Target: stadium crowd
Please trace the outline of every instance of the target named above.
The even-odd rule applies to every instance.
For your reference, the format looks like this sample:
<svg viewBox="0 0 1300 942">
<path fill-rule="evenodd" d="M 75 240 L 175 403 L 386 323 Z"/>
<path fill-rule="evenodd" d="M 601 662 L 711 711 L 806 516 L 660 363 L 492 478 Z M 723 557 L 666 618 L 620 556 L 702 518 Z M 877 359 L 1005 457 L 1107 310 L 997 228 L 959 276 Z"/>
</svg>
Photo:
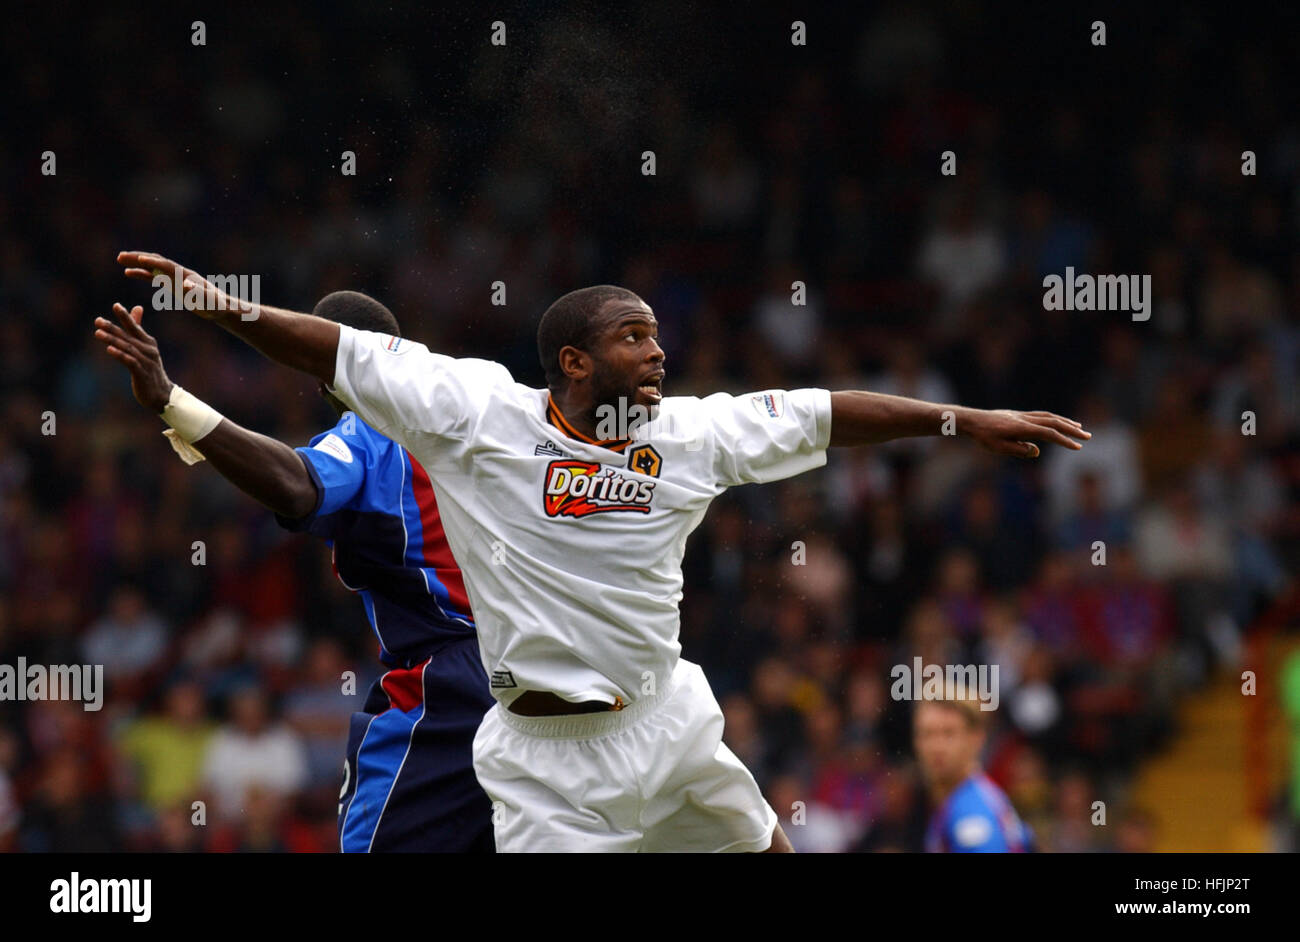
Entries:
<svg viewBox="0 0 1300 942">
<path fill-rule="evenodd" d="M 454 35 L 410 29 L 420 7 L 400 3 L 370 24 L 273 11 L 236 45 L 212 21 L 206 49 L 192 47 L 187 26 L 133 54 L 132 24 L 101 15 L 61 41 L 94 75 L 93 86 L 10 36 L 2 40 L 12 77 L 0 162 L 0 663 L 104 664 L 107 694 L 99 712 L 71 702 L 0 702 L 0 850 L 332 850 L 346 723 L 380 666 L 360 604 L 333 577 L 326 547 L 288 532 L 209 468 L 182 465 L 90 331 L 114 300 L 144 304 L 171 377 L 244 425 L 299 446 L 334 421 L 311 384 L 184 313 L 155 312 L 112 261 L 124 247 L 161 251 L 206 273 L 259 274 L 262 301 L 304 311 L 331 289 L 362 289 L 388 303 L 409 335 L 443 352 L 502 360 L 519 380 L 540 387 L 535 320 L 556 295 L 604 281 L 635 289 L 658 315 L 671 395 L 815 386 L 874 390 L 973 406 L 1052 410 L 1081 420 L 1094 437 L 1080 454 L 1049 449 L 1035 462 L 991 457 L 959 438 L 916 439 L 832 454 L 825 470 L 722 497 L 688 544 L 682 612 L 683 655 L 702 664 L 726 713 L 726 740 L 756 775 L 798 851 L 920 850 L 927 808 L 910 749 L 910 706 L 889 693 L 894 664 L 998 664 L 1001 688 L 984 762 L 1048 851 L 1149 850 L 1160 814 L 1128 800 L 1134 770 L 1176 732 L 1176 706 L 1239 657 L 1249 626 L 1286 587 L 1300 555 L 1300 124 L 1267 39 L 1214 52 L 1204 16 L 1097 50 L 1067 22 L 1020 66 L 1044 82 L 1017 81 L 1018 35 L 950 6 L 901 4 L 810 19 L 810 47 L 790 47 L 788 21 L 704 21 L 686 6 L 657 4 L 632 21 L 510 19 L 510 45 L 490 46 L 485 25 L 457 23 Z M 1150 320 L 1121 311 L 1045 311 L 1042 278 L 1066 270 L 1151 275 Z M 1096 799 L 1118 809 L 1112 828 L 1088 823 Z M 654 58 L 658 36 L 676 43 L 671 70 Z M 343 150 L 356 153 L 356 176 L 338 171 Z M 40 174 L 44 150 L 56 154 L 57 175 Z M 1141 45 L 1142 69 L 1116 65 Z M 941 174 L 943 151 L 954 151 L 956 175 Z"/>
</svg>

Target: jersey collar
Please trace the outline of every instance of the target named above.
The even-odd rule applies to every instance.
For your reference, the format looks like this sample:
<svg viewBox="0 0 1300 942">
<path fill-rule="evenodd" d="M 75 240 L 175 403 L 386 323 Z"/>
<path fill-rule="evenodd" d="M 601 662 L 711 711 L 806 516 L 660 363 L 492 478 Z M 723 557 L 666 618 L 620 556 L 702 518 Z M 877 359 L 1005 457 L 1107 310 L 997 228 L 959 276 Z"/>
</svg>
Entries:
<svg viewBox="0 0 1300 942">
<path fill-rule="evenodd" d="M 547 418 L 550 423 L 559 429 L 566 435 L 581 442 L 605 448 L 617 452 L 622 452 L 631 442 L 631 438 L 602 440 L 596 440 L 584 434 L 572 426 L 555 403 L 548 391 L 547 408 Z"/>
</svg>

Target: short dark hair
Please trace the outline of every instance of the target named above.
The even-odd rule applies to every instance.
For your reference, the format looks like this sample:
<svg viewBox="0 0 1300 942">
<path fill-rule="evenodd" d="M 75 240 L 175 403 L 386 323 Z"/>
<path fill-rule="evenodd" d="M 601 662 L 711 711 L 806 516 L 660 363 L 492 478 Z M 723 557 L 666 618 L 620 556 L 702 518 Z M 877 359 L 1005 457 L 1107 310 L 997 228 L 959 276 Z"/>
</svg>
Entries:
<svg viewBox="0 0 1300 942">
<path fill-rule="evenodd" d="M 628 289 L 612 285 L 597 285 L 571 291 L 557 299 L 544 313 L 539 324 L 537 338 L 539 356 L 548 387 L 555 388 L 565 379 L 558 358 L 559 350 L 568 345 L 586 351 L 593 337 L 595 317 L 603 305 L 611 299 L 641 300 L 636 293 Z"/>
<path fill-rule="evenodd" d="M 396 318 L 388 308 L 380 302 L 362 293 L 348 290 L 331 292 L 318 301 L 312 313 L 317 316 L 358 329 L 400 336 L 400 328 Z"/>
</svg>

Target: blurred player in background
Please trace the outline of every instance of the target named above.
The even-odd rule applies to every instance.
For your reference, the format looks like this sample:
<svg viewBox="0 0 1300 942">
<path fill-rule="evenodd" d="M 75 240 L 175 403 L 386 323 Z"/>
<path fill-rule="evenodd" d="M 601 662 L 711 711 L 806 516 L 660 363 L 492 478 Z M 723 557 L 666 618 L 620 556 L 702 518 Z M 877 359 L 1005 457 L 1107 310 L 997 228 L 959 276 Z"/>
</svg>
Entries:
<svg viewBox="0 0 1300 942">
<path fill-rule="evenodd" d="M 128 367 L 136 400 L 186 430 L 184 437 L 173 428 L 164 433 L 188 463 L 206 460 L 227 479 L 274 512 L 281 527 L 322 537 L 332 548 L 334 571 L 343 585 L 360 596 L 388 671 L 373 685 L 361 711 L 352 715 L 339 808 L 339 844 L 341 851 L 493 852 L 490 803 L 472 769 L 472 740 L 484 713 L 493 704 L 479 655 L 474 623 L 461 575 L 444 536 L 435 495 L 427 474 L 406 450 L 362 422 L 321 384 L 320 392 L 340 416 L 340 422 L 299 449 L 245 429 L 193 399 L 167 378 L 156 342 L 142 327 L 142 308 L 128 312 L 119 304 L 113 306 L 117 323 L 98 317 L 96 335 L 114 358 Z M 361 293 L 346 291 L 329 294 L 315 306 L 314 315 L 355 328 L 400 336 L 396 319 L 385 306 Z M 184 422 L 199 416 L 198 429 Z"/>
<path fill-rule="evenodd" d="M 128 277 L 150 280 L 163 274 L 195 298 L 194 313 L 216 322 L 272 359 L 317 377 L 362 416 L 412 450 L 439 488 L 446 534 L 465 575 L 496 707 L 487 713 L 474 742 L 475 770 L 488 795 L 502 806 L 495 832 L 498 851 L 791 851 L 790 844 L 749 771 L 722 741 L 723 715 L 699 666 L 680 658 L 681 565 L 687 537 L 703 518 L 712 500 L 732 486 L 780 480 L 825 465 L 827 447 L 869 444 L 907 436 L 949 434 L 967 436 L 995 453 L 1034 458 L 1041 440 L 1077 449 L 1088 436 L 1076 422 L 1045 412 L 992 411 L 940 405 L 862 391 L 770 390 L 739 396 L 663 397 L 664 361 L 654 312 L 635 292 L 607 284 L 569 292 L 546 309 L 538 329 L 538 349 L 548 388 L 538 390 L 517 382 L 499 362 L 434 353 L 420 343 L 229 297 L 193 270 L 151 253 L 122 252 L 118 257 Z"/>
<path fill-rule="evenodd" d="M 914 745 L 918 763 L 934 808 L 925 838 L 925 851 L 935 853 L 1006 852 L 1028 852 L 1034 850 L 1032 835 L 1000 788 L 982 772 L 979 759 L 985 740 L 985 714 L 977 699 L 919 700 L 914 711 Z"/>
</svg>

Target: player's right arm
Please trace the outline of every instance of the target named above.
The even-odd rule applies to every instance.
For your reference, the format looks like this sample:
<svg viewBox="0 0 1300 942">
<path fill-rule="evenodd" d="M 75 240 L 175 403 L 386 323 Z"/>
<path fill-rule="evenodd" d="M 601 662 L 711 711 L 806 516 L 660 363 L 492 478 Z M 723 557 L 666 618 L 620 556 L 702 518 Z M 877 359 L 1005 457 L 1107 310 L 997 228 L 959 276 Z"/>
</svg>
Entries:
<svg viewBox="0 0 1300 942">
<path fill-rule="evenodd" d="M 273 360 L 318 377 L 367 424 L 388 437 L 405 444 L 410 433 L 462 440 L 468 429 L 471 410 L 493 386 L 511 379 L 504 367 L 487 361 L 461 360 L 433 352 L 415 341 L 354 329 L 329 320 L 230 298 L 193 270 L 153 253 L 121 252 L 118 257 L 128 277 L 150 280 L 159 274 L 180 281 L 187 293 L 194 286 L 200 300 L 194 312 L 223 326 Z"/>
<path fill-rule="evenodd" d="M 272 360 L 319 378 L 328 385 L 333 385 L 339 336 L 339 324 L 329 320 L 234 298 L 221 291 L 196 272 L 174 261 L 153 253 L 127 251 L 118 253 L 117 259 L 127 277 L 149 281 L 160 275 L 180 283 L 186 296 L 196 295 L 196 303 L 190 310 L 202 317 L 213 321 L 251 345 Z"/>
<path fill-rule="evenodd" d="M 189 445 L 201 444 L 201 455 L 226 479 L 269 509 L 290 520 L 305 517 L 317 508 L 320 496 L 318 486 L 299 454 L 287 444 L 244 428 L 224 417 L 219 417 L 217 424 L 203 434 L 184 437 Z M 176 395 L 176 386 L 166 375 L 156 341 L 140 325 L 144 310 L 137 305 L 129 314 L 121 304 L 114 304 L 116 323 L 105 318 L 95 318 L 95 336 L 104 344 L 109 355 L 123 364 L 130 372 L 133 392 L 138 402 L 166 419 Z"/>
</svg>

